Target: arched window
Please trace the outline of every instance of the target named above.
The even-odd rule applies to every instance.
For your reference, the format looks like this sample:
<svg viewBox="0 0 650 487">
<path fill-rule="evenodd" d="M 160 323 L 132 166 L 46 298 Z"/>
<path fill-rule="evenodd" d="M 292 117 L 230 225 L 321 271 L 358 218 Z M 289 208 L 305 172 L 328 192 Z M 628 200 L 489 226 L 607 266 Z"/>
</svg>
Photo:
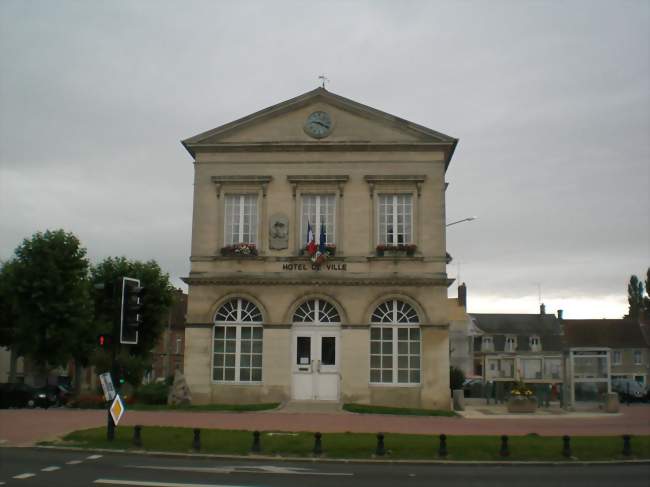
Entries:
<svg viewBox="0 0 650 487">
<path fill-rule="evenodd" d="M 258 308 L 248 300 L 240 298 L 235 298 L 222 305 L 215 314 L 215 320 L 213 344 L 213 380 L 220 382 L 262 382 L 262 361 L 263 339 L 262 314 Z"/>
<path fill-rule="evenodd" d="M 420 384 L 420 322 L 417 312 L 408 303 L 395 299 L 382 302 L 371 315 L 370 339 L 370 383 L 399 384 Z"/>
<path fill-rule="evenodd" d="M 341 322 L 339 314 L 335 307 L 330 303 L 326 301 L 318 299 L 304 301 L 296 310 L 293 317 L 293 323 L 318 324 L 338 324 Z"/>
</svg>

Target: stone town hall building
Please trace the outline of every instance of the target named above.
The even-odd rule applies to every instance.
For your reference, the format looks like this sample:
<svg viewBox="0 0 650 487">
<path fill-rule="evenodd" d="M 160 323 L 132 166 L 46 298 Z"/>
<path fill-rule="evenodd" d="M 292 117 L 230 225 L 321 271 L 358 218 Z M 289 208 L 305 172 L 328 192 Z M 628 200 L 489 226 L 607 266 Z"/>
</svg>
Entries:
<svg viewBox="0 0 650 487">
<path fill-rule="evenodd" d="M 195 164 L 191 273 L 184 280 L 189 286 L 185 358 L 185 373 L 195 403 L 246 403 L 303 400 L 337 401 L 395 406 L 448 409 L 450 405 L 447 294 L 445 227 L 445 174 L 458 140 L 319 88 L 183 141 Z"/>
</svg>

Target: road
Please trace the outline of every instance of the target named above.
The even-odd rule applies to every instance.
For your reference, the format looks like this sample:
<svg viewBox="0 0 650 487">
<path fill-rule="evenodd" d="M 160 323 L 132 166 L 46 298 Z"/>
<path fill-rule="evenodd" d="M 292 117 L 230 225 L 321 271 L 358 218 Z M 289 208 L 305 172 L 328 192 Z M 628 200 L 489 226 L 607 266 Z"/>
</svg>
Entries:
<svg viewBox="0 0 650 487">
<path fill-rule="evenodd" d="M 192 457 L 171 457 L 118 453 L 105 453 L 5 447 L 0 449 L 0 485 L 28 487 L 38 486 L 57 487 L 97 486 L 172 487 L 291 487 L 295 486 L 324 487 L 358 487 L 362 486 L 383 487 L 477 486 L 486 487 L 517 486 L 536 487 L 560 486 L 583 487 L 613 486 L 618 487 L 647 486 L 650 475 L 650 465 L 530 466 L 482 466 L 311 462 L 291 462 L 260 460 L 221 460 Z"/>
</svg>

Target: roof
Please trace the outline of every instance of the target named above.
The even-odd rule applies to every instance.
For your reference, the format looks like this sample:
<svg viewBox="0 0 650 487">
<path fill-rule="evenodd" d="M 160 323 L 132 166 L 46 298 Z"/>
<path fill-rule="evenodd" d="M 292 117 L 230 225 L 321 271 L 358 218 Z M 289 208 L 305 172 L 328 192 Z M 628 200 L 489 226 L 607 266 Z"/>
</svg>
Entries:
<svg viewBox="0 0 650 487">
<path fill-rule="evenodd" d="M 641 325 L 637 322 L 629 320 L 619 319 L 587 319 L 585 320 L 564 320 L 565 340 L 568 348 L 581 347 L 637 348 L 650 346 L 649 336 L 644 336 Z"/>
<path fill-rule="evenodd" d="M 484 333 L 489 334 L 535 335 L 562 335 L 561 321 L 554 314 L 482 314 L 470 313 L 476 324 Z"/>
<path fill-rule="evenodd" d="M 267 119 L 318 101 L 322 101 L 367 118 L 379 120 L 420 136 L 423 141 L 410 144 L 414 147 L 427 148 L 442 148 L 446 151 L 445 167 L 448 167 L 457 143 L 458 139 L 390 114 L 362 104 L 331 92 L 321 86 L 296 97 L 271 106 L 239 119 L 186 139 L 181 142 L 191 155 L 195 158 L 195 150 L 201 147 L 206 140 L 239 129 L 248 124 Z M 302 144 L 302 150 L 308 150 L 312 148 L 321 150 L 330 146 L 327 141 L 317 140 L 307 144 Z M 367 150 L 368 143 L 345 143 L 345 150 L 361 150 Z M 283 147 L 276 143 L 271 146 L 276 150 Z M 257 146 L 263 148 L 269 144 Z M 342 144 L 333 144 L 334 148 Z M 387 144 L 385 148 L 389 148 L 392 144 Z M 222 146 L 229 146 L 225 142 Z M 210 144 L 212 148 L 216 144 Z M 287 146 L 292 144 L 283 144 Z"/>
<path fill-rule="evenodd" d="M 504 351 L 506 335 L 517 336 L 517 351 L 531 351 L 528 338 L 535 336 L 540 337 L 543 351 L 562 351 L 562 328 L 561 321 L 554 314 L 481 314 L 471 313 L 470 316 L 475 325 L 486 335 L 493 336 L 494 351 Z M 475 341 L 475 346 L 479 347 L 481 336 L 476 336 Z"/>
</svg>

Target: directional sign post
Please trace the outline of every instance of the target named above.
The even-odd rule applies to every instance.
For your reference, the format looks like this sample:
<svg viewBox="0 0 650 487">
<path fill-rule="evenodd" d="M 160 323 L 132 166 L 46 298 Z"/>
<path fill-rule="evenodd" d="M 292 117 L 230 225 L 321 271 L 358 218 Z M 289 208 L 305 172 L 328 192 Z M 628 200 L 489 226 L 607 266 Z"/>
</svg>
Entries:
<svg viewBox="0 0 650 487">
<path fill-rule="evenodd" d="M 110 373 L 108 372 L 99 375 L 101 385 L 103 390 L 105 401 L 111 401 L 116 397 L 116 393 Z"/>
<path fill-rule="evenodd" d="M 119 422 L 125 411 L 124 405 L 118 393 L 114 399 L 109 409 L 113 421 L 116 427 Z"/>
</svg>

